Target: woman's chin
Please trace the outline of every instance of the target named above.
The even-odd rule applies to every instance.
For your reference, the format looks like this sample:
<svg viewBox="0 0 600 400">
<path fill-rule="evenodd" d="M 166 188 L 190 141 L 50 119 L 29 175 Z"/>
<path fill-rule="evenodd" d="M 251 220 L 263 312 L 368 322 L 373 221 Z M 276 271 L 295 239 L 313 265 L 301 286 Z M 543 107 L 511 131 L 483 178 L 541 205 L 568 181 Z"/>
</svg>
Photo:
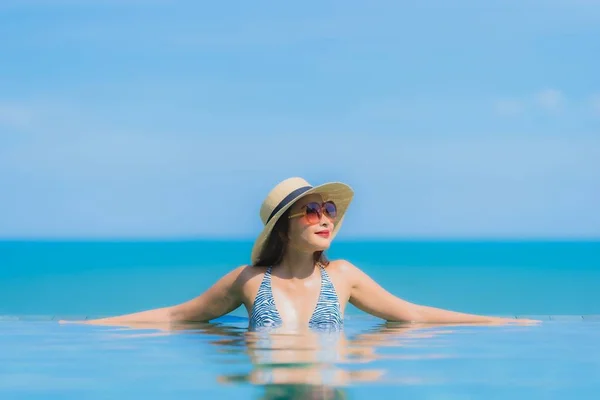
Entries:
<svg viewBox="0 0 600 400">
<path fill-rule="evenodd" d="M 324 251 L 330 248 L 331 243 L 330 239 L 322 238 L 316 238 L 310 243 L 313 250 L 314 251 Z"/>
</svg>

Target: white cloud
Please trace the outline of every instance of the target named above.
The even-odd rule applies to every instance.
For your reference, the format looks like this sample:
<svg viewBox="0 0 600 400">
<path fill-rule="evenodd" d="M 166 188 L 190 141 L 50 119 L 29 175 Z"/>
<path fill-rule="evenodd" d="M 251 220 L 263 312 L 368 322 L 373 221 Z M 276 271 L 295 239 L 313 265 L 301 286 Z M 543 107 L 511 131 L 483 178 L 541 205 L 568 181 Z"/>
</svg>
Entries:
<svg viewBox="0 0 600 400">
<path fill-rule="evenodd" d="M 527 110 L 532 110 L 539 109 L 550 112 L 559 112 L 564 108 L 565 102 L 565 98 L 562 92 L 558 89 L 546 88 L 535 93 L 530 97 L 525 97 L 503 98 L 497 99 L 494 103 L 494 110 L 498 115 L 507 116 L 512 116 L 524 113 Z"/>
<path fill-rule="evenodd" d="M 535 98 L 537 105 L 546 110 L 551 111 L 556 111 L 562 108 L 564 102 L 564 98 L 562 94 L 559 90 L 553 89 L 546 89 L 541 91 L 536 94 Z"/>
<path fill-rule="evenodd" d="M 16 128 L 20 129 L 30 126 L 33 116 L 31 110 L 21 105 L 5 102 L 0 102 L 0 126 L 12 128 Z"/>
<path fill-rule="evenodd" d="M 525 106 L 523 102 L 519 100 L 515 99 L 500 99 L 495 102 L 494 107 L 495 112 L 500 115 L 506 116 L 510 116 L 517 115 L 523 113 Z"/>
</svg>

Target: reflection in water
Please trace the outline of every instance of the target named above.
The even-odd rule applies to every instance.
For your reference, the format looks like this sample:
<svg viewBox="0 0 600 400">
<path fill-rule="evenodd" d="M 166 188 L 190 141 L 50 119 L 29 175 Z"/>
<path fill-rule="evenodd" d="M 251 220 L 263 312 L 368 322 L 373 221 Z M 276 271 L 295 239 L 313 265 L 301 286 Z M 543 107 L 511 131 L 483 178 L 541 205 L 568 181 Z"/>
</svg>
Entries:
<svg viewBox="0 0 600 400">
<path fill-rule="evenodd" d="M 258 399 L 271 400 L 285 400 L 289 399 L 298 400 L 338 400 L 347 399 L 348 397 L 344 389 L 321 385 L 317 386 L 310 385 L 288 384 L 279 384 L 275 385 L 265 385 L 265 393 Z"/>
<path fill-rule="evenodd" d="M 378 354 L 377 350 L 387 347 L 411 346 L 415 339 L 430 338 L 443 333 L 452 332 L 448 329 L 435 331 L 430 324 L 425 331 L 424 326 L 394 323 L 384 323 L 351 336 L 344 332 L 327 333 L 310 331 L 284 333 L 250 332 L 245 329 L 214 323 L 201 324 L 176 327 L 174 329 L 202 335 L 215 335 L 219 338 L 210 342 L 218 347 L 220 352 L 235 354 L 245 353 L 250 359 L 252 368 L 249 372 L 242 374 L 227 374 L 219 376 L 218 381 L 224 384 L 234 384 L 247 383 L 264 386 L 265 392 L 261 399 L 347 399 L 344 387 L 354 383 L 380 381 L 385 379 L 386 371 L 382 369 L 367 368 L 370 362 L 386 358 L 398 358 L 398 356 Z M 408 377 L 401 382 L 393 382 L 406 384 L 419 383 L 418 379 Z M 442 355 L 403 356 L 407 358 L 424 357 L 441 357 Z"/>
<path fill-rule="evenodd" d="M 188 335 L 200 335 L 212 346 L 214 352 L 223 355 L 241 356 L 250 362 L 250 370 L 243 373 L 223 373 L 216 379 L 222 384 L 250 384 L 264 387 L 263 399 L 346 399 L 345 386 L 355 383 L 370 382 L 384 382 L 398 384 L 424 384 L 423 379 L 410 370 L 405 370 L 402 379 L 398 377 L 398 363 L 394 367 L 394 377 L 387 376 L 384 362 L 375 363 L 383 368 L 368 368 L 373 361 L 443 358 L 449 358 L 449 354 L 438 353 L 442 350 L 449 351 L 438 340 L 445 334 L 454 333 L 453 327 L 448 325 L 428 325 L 385 323 L 354 333 L 350 330 L 332 333 L 308 332 L 250 332 L 244 327 L 233 324 L 222 324 L 213 322 L 172 326 L 152 335 L 166 335 L 177 333 Z M 218 362 L 227 362 L 225 357 Z"/>
</svg>

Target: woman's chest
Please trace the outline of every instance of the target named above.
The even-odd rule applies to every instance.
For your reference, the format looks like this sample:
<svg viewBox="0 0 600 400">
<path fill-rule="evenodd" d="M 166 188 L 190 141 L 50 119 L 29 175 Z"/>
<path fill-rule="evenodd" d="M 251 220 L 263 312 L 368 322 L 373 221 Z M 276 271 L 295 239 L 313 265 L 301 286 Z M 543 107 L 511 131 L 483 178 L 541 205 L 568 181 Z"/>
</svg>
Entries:
<svg viewBox="0 0 600 400">
<path fill-rule="evenodd" d="M 259 319 L 263 317 L 280 322 L 285 325 L 296 326 L 303 326 L 310 324 L 329 323 L 332 318 L 337 323 L 343 319 L 343 314 L 349 298 L 349 291 L 342 279 L 336 275 L 330 276 L 325 274 L 311 279 L 306 279 L 300 282 L 296 281 L 281 279 L 275 276 L 268 276 L 260 281 L 248 286 L 245 291 L 244 303 L 250 318 Z"/>
</svg>

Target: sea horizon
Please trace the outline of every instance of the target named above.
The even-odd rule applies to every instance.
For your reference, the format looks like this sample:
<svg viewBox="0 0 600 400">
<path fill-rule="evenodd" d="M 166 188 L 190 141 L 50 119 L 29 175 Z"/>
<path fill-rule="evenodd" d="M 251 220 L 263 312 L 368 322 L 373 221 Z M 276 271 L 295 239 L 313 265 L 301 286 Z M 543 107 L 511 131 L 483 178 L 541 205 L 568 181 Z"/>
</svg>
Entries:
<svg viewBox="0 0 600 400">
<path fill-rule="evenodd" d="M 584 242 L 595 243 L 600 242 L 600 237 L 590 236 L 573 237 L 569 236 L 457 236 L 348 236 L 341 237 L 337 236 L 332 244 L 343 242 L 385 242 L 389 243 L 402 242 L 487 242 L 532 243 L 555 242 L 563 243 L 576 242 Z M 253 242 L 256 237 L 246 236 L 169 236 L 164 236 L 53 236 L 25 237 L 21 236 L 9 237 L 0 237 L 0 242 L 239 242 Z"/>
<path fill-rule="evenodd" d="M 472 313 L 503 315 L 600 315 L 600 293 L 596 290 L 600 278 L 600 240 L 553 239 L 470 240 L 411 239 L 337 238 L 327 252 L 328 259 L 345 259 L 360 268 L 391 293 L 412 302 Z M 133 239 L 79 238 L 75 240 L 53 238 L 42 240 L 0 240 L 0 315 L 111 315 L 174 304 L 197 296 L 233 268 L 249 264 L 253 240 L 239 238 Z M 350 306 L 346 315 L 357 315 L 359 311 Z M 233 315 L 244 316 L 246 311 L 240 308 Z"/>
</svg>

